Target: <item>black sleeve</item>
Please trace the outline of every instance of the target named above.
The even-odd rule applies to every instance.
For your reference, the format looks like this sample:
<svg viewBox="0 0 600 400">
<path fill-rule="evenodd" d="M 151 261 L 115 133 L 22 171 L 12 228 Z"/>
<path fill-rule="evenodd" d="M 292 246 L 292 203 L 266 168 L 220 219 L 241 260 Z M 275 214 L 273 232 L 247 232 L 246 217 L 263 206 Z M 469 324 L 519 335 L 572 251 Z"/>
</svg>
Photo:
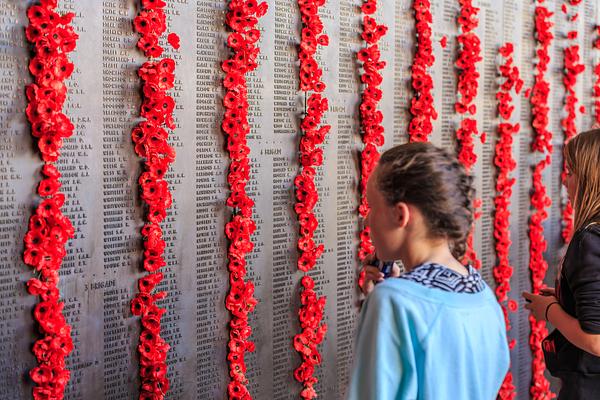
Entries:
<svg viewBox="0 0 600 400">
<path fill-rule="evenodd" d="M 575 255 L 578 259 L 574 264 L 576 266 L 570 274 L 569 283 L 575 299 L 577 318 L 583 331 L 593 334 L 600 334 L 600 232 L 595 229 L 590 230 L 585 230 L 582 234 L 579 242 L 578 251 Z"/>
</svg>

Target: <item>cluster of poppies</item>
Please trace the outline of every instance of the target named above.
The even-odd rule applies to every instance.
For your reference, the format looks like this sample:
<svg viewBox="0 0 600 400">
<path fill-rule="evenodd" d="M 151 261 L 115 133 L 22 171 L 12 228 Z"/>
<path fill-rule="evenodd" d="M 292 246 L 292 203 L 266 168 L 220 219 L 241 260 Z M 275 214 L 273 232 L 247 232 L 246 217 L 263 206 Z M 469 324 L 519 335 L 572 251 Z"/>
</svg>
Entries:
<svg viewBox="0 0 600 400">
<path fill-rule="evenodd" d="M 377 147 L 384 145 L 383 113 L 377 107 L 382 98 L 382 92 L 380 88 L 383 78 L 380 71 L 386 67 L 386 62 L 380 59 L 381 55 L 378 44 L 382 36 L 386 34 L 388 29 L 385 25 L 379 24 L 372 16 L 377 10 L 377 0 L 364 1 L 361 9 L 364 14 L 363 21 L 363 30 L 361 37 L 366 42 L 366 46 L 360 50 L 357 57 L 362 64 L 361 82 L 364 86 L 360 104 L 361 134 L 364 147 L 360 154 L 361 168 L 361 176 L 359 184 L 360 199 L 359 214 L 364 221 L 370 211 L 366 195 L 367 182 L 379 159 L 380 154 Z M 374 252 L 374 247 L 371 241 L 369 228 L 365 227 L 361 230 L 358 254 L 361 261 Z M 362 271 L 357 283 L 362 286 L 364 282 L 364 272 Z"/>
<path fill-rule="evenodd" d="M 60 155 L 60 150 L 63 144 L 63 139 L 72 136 L 75 127 L 70 120 L 62 111 L 67 93 L 67 88 L 64 82 L 72 74 L 74 67 L 67 55 L 74 50 L 78 36 L 74 31 L 71 22 L 74 17 L 73 12 L 61 15 L 56 12 L 56 1 L 46 0 L 37 5 L 31 6 L 27 12 L 29 24 L 26 30 L 26 37 L 34 46 L 35 56 L 30 60 L 29 70 L 34 78 L 34 83 L 28 86 L 26 92 L 29 103 L 26 110 L 27 116 L 32 128 L 32 135 L 38 139 L 38 146 L 44 161 L 49 162 L 55 162 Z"/>
<path fill-rule="evenodd" d="M 494 225 L 495 248 L 498 263 L 492 271 L 497 284 L 495 292 L 504 314 L 507 332 L 511 329 L 508 313 L 516 311 L 518 307 L 516 301 L 508 298 L 510 290 L 510 280 L 513 274 L 513 268 L 510 264 L 509 253 L 511 243 L 509 226 L 510 226 L 510 207 L 512 191 L 515 179 L 510 177 L 511 172 L 516 168 L 516 162 L 513 156 L 512 148 L 514 135 L 518 134 L 520 127 L 519 123 L 514 124 L 510 122 L 514 109 L 512 91 L 517 94 L 521 92 L 523 84 L 518 68 L 513 64 L 514 47 L 512 43 L 507 43 L 499 49 L 499 53 L 503 60 L 499 67 L 499 71 L 502 81 L 496 96 L 498 103 L 497 108 L 501 121 L 498 127 L 498 140 L 496 145 L 494 162 L 498 170 L 496 186 Z M 512 400 L 516 395 L 511 371 L 507 372 L 497 397 L 504 400 Z M 509 343 L 509 347 L 513 348 L 516 343 L 513 338 Z"/>
<path fill-rule="evenodd" d="M 413 2 L 413 7 L 415 18 L 415 26 L 417 38 L 416 52 L 414 57 L 411 71 L 412 85 L 415 94 L 411 102 L 410 112 L 413 116 L 408 128 L 409 140 L 412 142 L 427 142 L 429 137 L 433 130 L 432 120 L 436 120 L 438 116 L 436 109 L 435 111 L 433 96 L 433 78 L 427 69 L 432 67 L 435 61 L 432 45 L 432 27 L 433 19 L 431 11 L 431 4 L 429 0 L 419 0 Z M 447 37 L 443 37 L 441 44 L 443 48 L 446 46 Z"/>
<path fill-rule="evenodd" d="M 466 248 L 465 253 L 463 257 L 462 262 L 467 263 L 471 265 L 477 269 L 481 269 L 482 265 L 481 261 L 478 257 L 477 253 L 474 247 L 474 225 L 470 231 L 466 241 Z M 481 212 L 482 200 L 477 198 L 473 203 L 474 212 L 473 216 L 474 220 L 478 220 L 481 216 Z"/>
<path fill-rule="evenodd" d="M 388 30 L 387 26 L 382 24 L 378 24 L 376 20 L 368 15 L 363 16 L 363 30 L 361 36 L 363 40 L 369 44 L 374 44 L 378 43 L 381 38 L 386 34 Z M 363 10 L 364 13 L 364 7 Z"/>
<path fill-rule="evenodd" d="M 366 257 L 375 252 L 375 248 L 371 240 L 370 227 L 366 226 L 361 231 L 359 237 L 359 245 L 358 256 L 361 261 L 365 261 Z M 366 273 L 363 268 L 359 273 L 357 282 L 359 287 L 364 287 Z M 367 213 L 368 211 L 368 203 L 367 205 Z"/>
<path fill-rule="evenodd" d="M 140 317 L 142 327 L 139 339 L 138 350 L 140 358 L 140 368 L 139 372 L 141 381 L 140 399 L 163 399 L 170 385 L 167 375 L 167 353 L 170 347 L 160 335 L 161 329 L 161 319 L 166 310 L 158 306 L 157 302 L 168 295 L 164 291 L 153 293 L 154 288 L 163 281 L 163 273 L 158 271 L 165 266 L 164 252 L 166 245 L 160 223 L 167 217 L 167 210 L 172 206 L 172 196 L 165 176 L 170 166 L 175 160 L 175 151 L 168 143 L 169 131 L 175 128 L 173 116 L 175 101 L 167 92 L 174 87 L 175 61 L 169 57 L 157 60 L 149 60 L 139 68 L 138 75 L 142 81 L 142 103 L 139 115 L 144 119 L 132 129 L 132 138 L 136 154 L 144 160 L 144 171 L 138 179 L 141 190 L 141 197 L 145 204 L 147 221 L 141 231 L 144 249 L 143 258 L 143 268 L 149 273 L 138 280 L 138 291 L 131 303 L 132 314 Z M 164 50 L 159 44 L 160 37 L 167 31 L 165 9 L 166 3 L 161 0 L 142 0 L 142 9 L 134 20 L 134 29 L 140 36 L 138 46 L 148 58 L 161 57 Z M 168 41 L 174 48 L 178 48 L 178 36 L 170 33 Z"/>
<path fill-rule="evenodd" d="M 155 58 L 160 57 L 164 50 L 160 43 L 160 38 L 167 31 L 166 16 L 164 10 L 166 3 L 162 0 L 141 0 L 142 9 L 134 19 L 134 30 L 140 34 L 140 38 L 137 43 L 137 47 L 144 52 L 146 57 Z M 179 39 L 178 35 L 174 33 L 170 33 L 167 38 L 169 44 L 175 49 L 179 49 Z"/>
<path fill-rule="evenodd" d="M 297 266 L 306 275 L 302 278 L 301 305 L 298 313 L 302 331 L 294 336 L 293 346 L 302 358 L 302 363 L 294 372 L 294 376 L 303 386 L 300 396 L 305 399 L 311 399 L 317 396 L 314 385 L 319 381 L 314 375 L 315 369 L 321 362 L 318 345 L 322 342 L 328 327 L 322 322 L 326 298 L 318 297 L 314 289 L 315 284 L 312 278 L 306 274 L 315 267 L 324 250 L 324 245 L 314 243 L 314 235 L 319 223 L 314 211 L 319 198 L 315 182 L 316 168 L 323 164 L 323 150 L 317 146 L 322 144 L 330 130 L 330 125 L 322 125 L 322 118 L 328 107 L 328 100 L 319 93 L 325 89 L 325 85 L 321 80 L 323 72 L 315 58 L 318 46 L 328 46 L 329 37 L 323 33 L 323 25 L 318 9 L 325 4 L 325 0 L 298 0 L 303 25 L 299 49 L 300 69 L 300 89 L 306 97 L 310 91 L 315 91 L 307 98 L 305 114 L 301 121 L 302 137 L 300 141 L 299 156 L 301 169 L 295 180 L 295 211 L 298 217 L 300 228 L 298 243 L 299 256 Z"/>
<path fill-rule="evenodd" d="M 455 109 L 458 114 L 468 116 L 462 121 L 457 133 L 457 137 L 460 147 L 458 157 L 469 172 L 477 159 L 474 149 L 474 143 L 473 136 L 480 136 L 477 126 L 477 122 L 473 117 L 476 113 L 477 109 L 474 101 L 477 95 L 479 85 L 478 80 L 480 76 L 476 66 L 482 60 L 481 53 L 481 42 L 475 31 L 479 23 L 478 14 L 479 8 L 473 6 L 472 0 L 460 0 L 460 14 L 458 18 L 460 33 L 458 37 L 459 51 L 455 66 L 461 71 L 458 77 L 457 98 Z M 485 139 L 485 135 L 480 135 L 482 143 Z"/>
<path fill-rule="evenodd" d="M 531 203 L 534 210 L 530 220 L 529 228 L 530 250 L 530 265 L 533 293 L 538 293 L 543 286 L 548 265 L 542 254 L 547 250 L 547 243 L 544 237 L 543 221 L 547 219 L 548 215 L 547 209 L 551 206 L 551 200 L 547 194 L 542 178 L 542 173 L 551 163 L 550 154 L 536 164 L 533 174 L 533 189 Z M 529 318 L 531 329 L 529 344 L 532 352 L 532 384 L 530 388 L 530 392 L 532 399 L 542 400 L 551 398 L 550 385 L 544 375 L 545 363 L 541 343 L 548 333 L 545 321 L 537 321 L 531 314 Z"/>
<path fill-rule="evenodd" d="M 480 76 L 476 65 L 482 60 L 481 53 L 481 42 L 475 31 L 479 24 L 478 14 L 480 9 L 473 6 L 473 0 L 459 0 L 460 10 L 458 18 L 459 34 L 457 39 L 459 46 L 458 57 L 455 64 L 459 71 L 457 89 L 457 100 L 455 104 L 455 109 L 458 114 L 464 117 L 461 121 L 456 133 L 456 137 L 459 145 L 458 158 L 469 172 L 478 159 L 475 153 L 474 137 L 479 135 L 481 142 L 485 142 L 485 134 L 480 134 L 477 125 L 477 121 L 474 117 L 477 111 L 474 101 L 477 96 L 479 84 L 478 80 Z M 473 230 L 467 240 L 467 249 L 463 260 L 472 264 L 477 270 L 482 266 L 473 245 Z"/>
<path fill-rule="evenodd" d="M 533 188 L 531 196 L 531 205 L 533 210 L 529 223 L 530 258 L 529 263 L 531 274 L 533 292 L 537 294 L 542 287 L 548 266 L 543 256 L 547 243 L 544 236 L 543 221 L 548 217 L 547 208 L 551 206 L 551 201 L 547 194 L 542 175 L 545 168 L 551 164 L 550 155 L 553 149 L 551 141 L 553 136 L 548 129 L 549 119 L 549 98 L 550 84 L 546 76 L 550 62 L 550 56 L 549 49 L 554 38 L 552 31 L 553 23 L 550 19 L 554 14 L 540 1 L 535 10 L 536 65 L 534 72 L 534 83 L 531 93 L 530 101 L 532 108 L 532 124 L 535 134 L 532 145 L 532 150 L 547 156 L 537 163 L 533 172 Z M 541 342 L 547 334 L 545 323 L 537 321 L 530 316 L 531 333 L 529 342 L 532 353 L 532 383 L 530 389 L 531 396 L 535 399 L 547 399 L 551 395 L 550 386 L 544 375 L 545 365 Z"/>
<path fill-rule="evenodd" d="M 494 269 L 494 275 L 497 284 L 496 293 L 499 302 L 503 303 L 508 300 L 507 294 L 510 290 L 510 281 L 513 271 L 509 261 L 509 249 L 511 244 L 509 227 L 510 213 L 509 209 L 513 186 L 515 182 L 515 178 L 510 178 L 510 174 L 516 167 L 516 161 L 513 156 L 512 147 L 514 141 L 513 137 L 520 131 L 520 124 L 511 124 L 510 120 L 514 111 L 512 91 L 518 95 L 521 91 L 524 83 L 520 76 L 520 72 L 513 59 L 514 47 L 512 43 L 508 43 L 498 49 L 503 61 L 499 68 L 499 72 L 502 82 L 496 96 L 498 102 L 497 109 L 501 121 L 498 127 L 498 140 L 495 147 L 495 155 L 494 162 L 498 170 L 496 185 L 495 209 L 494 225 L 495 229 L 494 234 L 496 241 L 496 249 L 498 264 Z"/>
<path fill-rule="evenodd" d="M 39 4 L 30 6 L 27 11 L 29 23 L 26 29 L 26 37 L 33 45 L 34 56 L 29 63 L 29 69 L 35 81 L 26 88 L 28 103 L 26 114 L 32 128 L 32 135 L 38 139 L 38 147 L 45 163 L 42 169 L 43 179 L 38 186 L 37 193 L 43 199 L 30 218 L 27 232 L 24 237 L 25 247 L 23 261 L 35 270 L 36 277 L 28 280 L 27 289 L 30 294 L 40 298 L 34 309 L 33 316 L 38 325 L 40 337 L 34 344 L 32 350 L 38 364 L 30 372 L 30 377 L 36 385 L 33 389 L 33 398 L 38 399 L 63 399 L 65 388 L 70 378 L 70 371 L 66 369 L 65 359 L 73 348 L 70 325 L 65 320 L 58 287 L 60 266 L 67 253 L 65 246 L 68 240 L 74 236 L 73 223 L 61 212 L 66 196 L 60 192 L 60 173 L 53 163 L 58 160 L 64 139 L 73 135 L 74 126 L 68 117 L 62 112 L 68 90 L 64 82 L 70 77 L 74 68 L 67 55 L 75 49 L 78 37 L 71 24 L 74 13 L 60 14 L 56 12 L 57 0 L 41 0 Z"/>
<path fill-rule="evenodd" d="M 554 37 L 552 31 L 553 23 L 550 18 L 554 15 L 544 6 L 537 6 L 535 9 L 535 34 L 537 45 L 536 51 L 534 84 L 531 93 L 530 100 L 533 118 L 532 125 L 535 132 L 535 136 L 532 145 L 533 152 L 552 152 L 552 133 L 548 130 L 549 120 L 549 102 L 550 83 L 545 76 L 550 62 L 550 56 L 549 49 Z"/>
<path fill-rule="evenodd" d="M 317 147 L 323 143 L 330 129 L 330 125 L 321 125 L 322 116 L 328 107 L 328 101 L 319 94 L 313 93 L 307 101 L 307 107 L 306 114 L 302 121 L 301 126 L 303 133 L 300 143 L 300 152 L 299 156 L 302 167 L 300 172 L 294 181 L 296 202 L 295 211 L 298 216 L 300 228 L 300 236 L 298 242 L 298 249 L 300 253 L 297 265 L 300 270 L 306 273 L 313 269 L 324 250 L 324 245 L 314 243 L 314 235 L 319 223 L 315 214 L 314 210 L 319 198 L 315 182 L 316 168 L 323 163 L 323 150 Z M 311 291 L 314 285 L 311 278 L 307 276 L 301 281 L 305 291 Z M 300 313 L 300 318 L 314 308 L 316 303 L 303 304 Z"/>
<path fill-rule="evenodd" d="M 62 399 L 65 387 L 69 380 L 70 374 L 65 365 L 65 358 L 73 349 L 71 334 L 71 328 L 67 323 L 62 312 L 64 305 L 61 301 L 58 286 L 59 272 L 63 259 L 66 255 L 66 241 L 74 236 L 74 229 L 70 221 L 61 211 L 65 198 L 64 194 L 58 192 L 61 185 L 59 181 L 60 173 L 53 164 L 47 163 L 42 169 L 42 173 L 45 177 L 38 186 L 38 194 L 44 198 L 30 219 L 28 231 L 24 238 L 25 243 L 24 262 L 35 269 L 37 277 L 29 279 L 27 283 L 28 292 L 32 295 L 39 296 L 41 301 L 35 306 L 33 315 L 38 324 L 41 336 L 35 343 L 32 349 L 39 365 L 30 371 L 30 376 L 37 385 L 33 390 L 33 398 L 38 399 Z"/>
<path fill-rule="evenodd" d="M 230 273 L 230 290 L 225 301 L 225 305 L 232 315 L 230 324 L 227 359 L 229 363 L 229 372 L 231 380 L 228 386 L 228 394 L 230 399 L 251 399 L 250 393 L 247 388 L 246 367 L 244 356 L 247 351 L 253 352 L 255 347 L 253 342 L 249 340 L 252 330 L 248 322 L 248 316 L 255 308 L 257 301 L 254 297 L 254 284 L 249 280 L 244 280 L 247 272 L 245 255 L 253 250 L 254 245 L 249 238 L 256 229 L 255 221 L 238 213 L 226 226 L 226 235 L 230 242 L 228 250 L 228 266 Z"/>
<path fill-rule="evenodd" d="M 543 256 L 547 248 L 547 243 L 544 239 L 544 232 L 542 223 L 548 216 L 547 208 L 552 204 L 551 199 L 548 197 L 545 185 L 543 184 L 542 175 L 545 168 L 552 162 L 549 154 L 545 158 L 535 165 L 533 175 L 533 190 L 531 199 L 531 203 L 535 211 L 531 216 L 530 233 L 530 267 L 532 274 L 532 288 L 534 293 L 538 293 L 544 284 L 543 282 L 548 266 Z"/>
<path fill-rule="evenodd" d="M 312 94 L 307 101 L 307 107 L 306 116 L 302 119 L 301 127 L 304 133 L 300 141 L 300 152 L 299 156 L 302 167 L 300 173 L 295 179 L 295 192 L 296 200 L 295 211 L 298 216 L 300 228 L 300 237 L 298 243 L 298 248 L 301 254 L 298 260 L 298 268 L 305 273 L 311 270 L 316 266 L 317 260 L 323 252 L 324 248 L 323 244 L 316 245 L 313 240 L 315 231 L 318 226 L 318 221 L 315 215 L 314 210 L 319 198 L 315 182 L 316 168 L 323 163 L 323 149 L 318 147 L 324 140 L 330 129 L 329 125 L 320 126 L 323 114 L 328 109 L 328 101 L 319 94 Z"/>
<path fill-rule="evenodd" d="M 585 109 L 582 105 L 579 109 L 578 105 L 579 101 L 576 93 L 577 77 L 585 71 L 585 65 L 581 63 L 580 48 L 576 41 L 578 34 L 577 30 L 573 30 L 568 33 L 568 40 L 574 42 L 564 49 L 564 73 L 563 82 L 566 90 L 565 107 L 565 117 L 560 121 L 565 135 L 564 139 L 565 143 L 577 134 L 577 130 L 576 121 L 578 108 L 580 112 L 584 113 Z M 574 215 L 571 203 L 567 200 L 563 207 L 562 213 L 563 221 L 562 237 L 565 242 L 569 241 L 571 237 L 573 229 Z M 566 177 L 566 164 L 563 162 L 562 180 L 565 181 Z M 571 0 L 570 4 L 574 7 L 578 5 L 578 1 Z"/>
<path fill-rule="evenodd" d="M 328 46 L 329 42 L 329 36 L 322 33 L 324 28 L 322 21 L 319 15 L 319 8 L 325 4 L 325 0 L 298 0 L 302 23 L 301 40 L 298 53 L 300 64 L 300 89 L 305 92 L 310 91 L 319 92 L 323 92 L 326 86 L 322 79 L 323 71 L 319 66 L 315 56 L 319 46 Z"/>
<path fill-rule="evenodd" d="M 598 60 L 595 66 L 593 71 L 596 79 L 594 85 L 593 89 L 593 93 L 595 98 L 594 104 L 595 112 L 595 123 L 600 125 L 600 56 L 599 58 L 600 50 L 600 26 L 596 26 L 597 37 L 594 43 L 594 47 L 596 54 L 596 60 Z"/>
<path fill-rule="evenodd" d="M 255 248 L 250 236 L 257 230 L 252 216 L 254 203 L 245 190 L 250 177 L 250 150 L 247 140 L 250 129 L 248 118 L 248 92 L 246 74 L 256 69 L 258 65 L 260 31 L 257 27 L 260 18 L 266 14 L 268 7 L 266 2 L 258 3 L 253 0 L 233 0 L 229 2 L 225 22 L 231 30 L 227 37 L 227 45 L 232 51 L 231 56 L 222 62 L 221 67 L 225 74 L 223 81 L 225 92 L 223 103 L 225 111 L 221 126 L 226 138 L 226 146 L 229 154 L 230 162 L 227 179 L 230 189 L 226 204 L 233 209 L 233 218 L 226 224 L 225 232 L 229 242 L 227 257 L 228 261 L 230 288 L 225 301 L 225 306 L 230 313 L 228 351 L 227 357 L 229 368 L 230 381 L 228 385 L 228 395 L 230 399 L 251 399 L 246 374 L 245 353 L 254 351 L 254 343 L 249 339 L 252 333 L 248 318 L 258 302 L 254 297 L 254 285 L 251 280 L 246 280 L 247 268 L 246 255 Z"/>
<path fill-rule="evenodd" d="M 318 397 L 314 385 L 319 381 L 314 375 L 316 366 L 321 363 L 321 355 L 317 347 L 323 340 L 327 331 L 327 325 L 321 322 L 323 318 L 326 299 L 325 297 L 318 297 L 314 289 L 314 280 L 306 274 L 301 281 L 303 289 L 300 295 L 301 299 L 301 307 L 299 312 L 300 326 L 303 331 L 295 336 L 293 344 L 295 349 L 302 357 L 302 363 L 294 372 L 295 379 L 303 384 L 303 388 L 299 396 L 304 399 L 313 399 Z"/>
<path fill-rule="evenodd" d="M 494 234 L 496 241 L 496 250 L 498 263 L 493 272 L 497 284 L 496 293 L 498 299 L 501 304 L 508 301 L 507 295 L 510 291 L 510 279 L 513 273 L 513 268 L 510 264 L 509 257 L 509 251 L 511 243 L 509 227 L 510 219 L 510 199 L 515 179 L 510 177 L 510 173 L 516 168 L 516 161 L 513 156 L 512 147 L 514 142 L 513 137 L 520 132 L 520 123 L 511 124 L 510 122 L 514 109 L 511 90 L 518 94 L 522 91 L 523 83 L 518 69 L 514 64 L 513 56 L 514 48 L 511 42 L 500 48 L 500 53 L 504 61 L 498 68 L 503 81 L 496 96 L 498 103 L 498 113 L 501 119 L 498 129 L 498 140 L 495 147 L 495 155 L 494 162 L 498 170 L 496 185 L 494 228 Z M 514 304 L 503 308 L 514 309 Z M 507 328 L 511 329 L 507 318 Z"/>
</svg>

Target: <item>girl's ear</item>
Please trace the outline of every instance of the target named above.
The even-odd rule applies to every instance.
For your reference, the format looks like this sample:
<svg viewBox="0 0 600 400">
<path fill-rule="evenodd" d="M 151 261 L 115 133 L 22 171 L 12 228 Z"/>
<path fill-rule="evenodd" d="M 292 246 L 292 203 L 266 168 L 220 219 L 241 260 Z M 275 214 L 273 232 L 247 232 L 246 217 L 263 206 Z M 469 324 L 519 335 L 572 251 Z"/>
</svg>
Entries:
<svg viewBox="0 0 600 400">
<path fill-rule="evenodd" d="M 404 228 L 407 226 L 411 216 L 410 213 L 410 209 L 407 203 L 403 202 L 398 202 L 394 208 L 394 221 L 398 226 L 400 228 Z"/>
</svg>

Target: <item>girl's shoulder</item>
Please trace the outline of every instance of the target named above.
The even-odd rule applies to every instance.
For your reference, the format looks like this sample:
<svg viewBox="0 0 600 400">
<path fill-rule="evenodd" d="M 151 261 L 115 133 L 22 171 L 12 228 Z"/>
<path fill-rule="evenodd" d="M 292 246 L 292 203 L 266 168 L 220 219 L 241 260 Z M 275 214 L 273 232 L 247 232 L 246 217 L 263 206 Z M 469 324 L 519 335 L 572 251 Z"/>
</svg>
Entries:
<svg viewBox="0 0 600 400">
<path fill-rule="evenodd" d="M 578 230 L 574 235 L 568 247 L 563 264 L 561 276 L 564 276 L 571 285 L 574 285 L 581 277 L 585 277 L 589 272 L 594 270 L 600 266 L 600 224 L 596 223 L 592 223 Z"/>
<path fill-rule="evenodd" d="M 573 250 L 581 250 L 582 242 L 591 242 L 600 241 L 600 223 L 596 222 L 592 222 L 577 230 L 573 235 L 571 240 L 569 244 L 569 248 L 573 248 Z"/>
<path fill-rule="evenodd" d="M 583 247 L 587 248 L 591 247 L 592 249 L 598 247 L 600 250 L 600 223 L 596 222 L 593 222 L 588 224 L 584 227 L 580 229 L 578 237 L 579 250 Z"/>
<path fill-rule="evenodd" d="M 585 232 L 594 233 L 592 234 L 600 235 L 600 222 L 591 222 L 584 227 L 583 230 Z"/>
</svg>

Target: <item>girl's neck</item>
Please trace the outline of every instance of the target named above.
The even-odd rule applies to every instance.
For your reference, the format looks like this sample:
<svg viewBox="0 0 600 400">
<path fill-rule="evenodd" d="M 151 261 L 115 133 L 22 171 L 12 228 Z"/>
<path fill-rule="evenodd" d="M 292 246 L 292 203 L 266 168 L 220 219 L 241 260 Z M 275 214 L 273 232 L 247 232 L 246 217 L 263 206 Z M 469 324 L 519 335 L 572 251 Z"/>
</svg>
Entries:
<svg viewBox="0 0 600 400">
<path fill-rule="evenodd" d="M 468 271 L 451 253 L 447 240 L 426 240 L 415 240 L 408 243 L 402 250 L 400 257 L 406 271 L 409 271 L 422 264 L 427 263 L 435 263 L 446 267 L 462 275 L 468 275 Z"/>
</svg>

